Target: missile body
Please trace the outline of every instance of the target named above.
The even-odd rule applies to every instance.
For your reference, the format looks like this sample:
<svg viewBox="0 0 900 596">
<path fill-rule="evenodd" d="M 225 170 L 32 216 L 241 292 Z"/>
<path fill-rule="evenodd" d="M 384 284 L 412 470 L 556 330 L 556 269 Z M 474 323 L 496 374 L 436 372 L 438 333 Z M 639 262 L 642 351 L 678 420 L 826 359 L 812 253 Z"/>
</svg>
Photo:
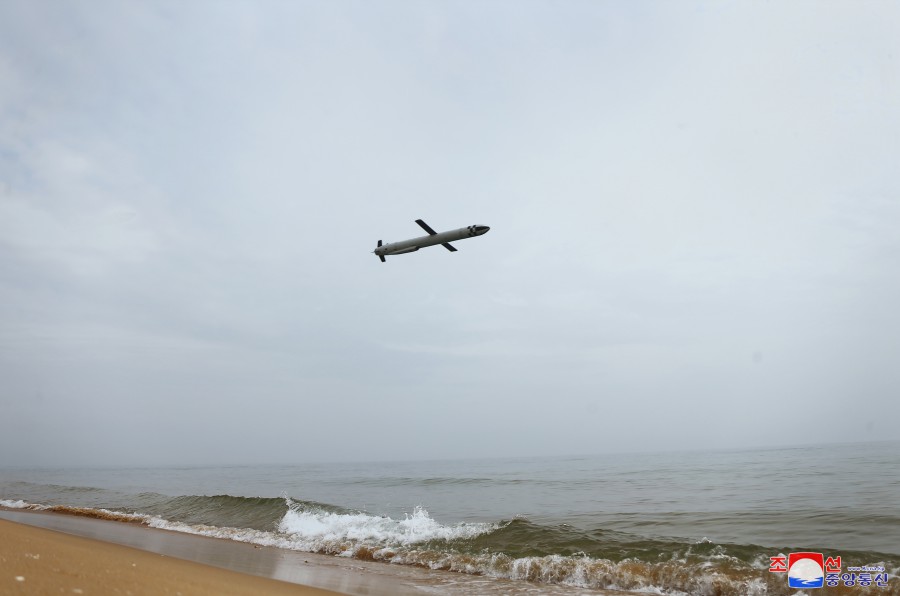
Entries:
<svg viewBox="0 0 900 596">
<path fill-rule="evenodd" d="M 417 251 L 421 248 L 440 244 L 452 252 L 458 250 L 448 243 L 452 241 L 465 239 L 483 235 L 491 228 L 487 226 L 475 225 L 439 233 L 434 232 L 423 220 L 416 220 L 417 224 L 427 231 L 429 235 L 392 243 L 384 244 L 379 239 L 377 248 L 373 252 L 384 262 L 386 256 L 404 254 Z"/>
</svg>

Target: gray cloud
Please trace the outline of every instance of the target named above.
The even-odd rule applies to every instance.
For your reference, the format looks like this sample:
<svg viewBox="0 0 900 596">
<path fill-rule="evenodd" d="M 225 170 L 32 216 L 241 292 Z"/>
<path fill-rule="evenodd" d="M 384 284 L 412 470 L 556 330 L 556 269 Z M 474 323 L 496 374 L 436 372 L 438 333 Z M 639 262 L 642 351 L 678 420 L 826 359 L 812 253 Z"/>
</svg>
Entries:
<svg viewBox="0 0 900 596">
<path fill-rule="evenodd" d="M 0 464 L 219 462 L 477 456 L 717 447 L 900 438 L 888 421 L 897 418 L 900 280 L 900 189 L 896 172 L 900 121 L 895 8 L 884 4 L 546 4 L 193 3 L 189 5 L 33 2 L 0 9 Z M 436 248 L 377 262 L 373 245 L 416 235 L 419 216 L 438 229 L 484 222 L 493 230 L 452 255 Z"/>
</svg>

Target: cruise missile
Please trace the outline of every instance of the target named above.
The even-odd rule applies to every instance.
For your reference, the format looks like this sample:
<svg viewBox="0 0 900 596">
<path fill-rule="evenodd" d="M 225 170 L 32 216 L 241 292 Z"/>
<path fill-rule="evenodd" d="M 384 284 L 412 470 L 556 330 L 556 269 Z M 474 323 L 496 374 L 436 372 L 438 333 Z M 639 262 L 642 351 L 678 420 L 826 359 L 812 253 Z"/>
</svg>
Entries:
<svg viewBox="0 0 900 596">
<path fill-rule="evenodd" d="M 377 247 L 373 252 L 385 263 L 385 256 L 404 254 L 416 251 L 422 248 L 439 244 L 452 252 L 458 250 L 449 242 L 483 235 L 491 229 L 487 226 L 481 225 L 472 225 L 462 228 L 438 233 L 422 220 L 418 219 L 414 221 L 429 234 L 428 235 L 407 240 L 385 244 L 382 244 L 382 240 L 378 240 Z"/>
</svg>

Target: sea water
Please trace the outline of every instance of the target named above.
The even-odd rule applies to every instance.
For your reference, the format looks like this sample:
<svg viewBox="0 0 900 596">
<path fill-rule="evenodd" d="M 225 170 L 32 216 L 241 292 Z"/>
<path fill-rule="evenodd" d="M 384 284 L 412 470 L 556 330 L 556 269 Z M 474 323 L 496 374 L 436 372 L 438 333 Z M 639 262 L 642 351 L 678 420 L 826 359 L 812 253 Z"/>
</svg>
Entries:
<svg viewBox="0 0 900 596">
<path fill-rule="evenodd" d="M 563 586 L 619 589 L 668 594 L 788 594 L 786 573 L 771 573 L 772 557 L 809 551 L 842 558 L 843 572 L 850 565 L 884 567 L 888 586 L 855 587 L 853 592 L 900 595 L 900 441 L 765 449 L 446 461 L 340 463 L 238 466 L 0 470 L 0 506 L 24 509 L 41 509 L 143 523 L 156 527 L 296 550 Z"/>
</svg>

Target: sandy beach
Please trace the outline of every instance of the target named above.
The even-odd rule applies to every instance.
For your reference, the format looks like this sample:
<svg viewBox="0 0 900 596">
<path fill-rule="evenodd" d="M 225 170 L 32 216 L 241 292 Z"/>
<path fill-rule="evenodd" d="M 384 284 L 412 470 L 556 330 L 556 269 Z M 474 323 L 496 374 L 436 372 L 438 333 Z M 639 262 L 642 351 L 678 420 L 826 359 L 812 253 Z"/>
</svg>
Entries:
<svg viewBox="0 0 900 596">
<path fill-rule="evenodd" d="M 253 595 L 259 594 L 325 596 L 336 592 L 236 572 L 123 546 L 8 521 L 0 519 L 0 593 L 13 594 L 154 594 L 212 595 L 216 594 Z"/>
<path fill-rule="evenodd" d="M 0 569 L 7 570 L 3 582 L 27 589 L 24 593 L 47 593 L 47 588 L 62 593 L 109 593 L 112 588 L 123 594 L 212 594 L 216 593 L 239 594 L 343 594 L 403 595 L 415 592 L 396 575 L 379 573 L 383 565 L 374 564 L 374 573 L 355 563 L 352 569 L 343 561 L 330 557 L 152 528 L 139 524 L 54 513 L 18 511 L 0 508 Z M 82 586 L 71 583 L 73 579 L 84 580 Z"/>
<path fill-rule="evenodd" d="M 339 594 L 381 596 L 407 596 L 428 593 L 454 595 L 473 594 L 548 595 L 583 594 L 603 595 L 628 593 L 612 590 L 592 590 L 501 579 L 294 551 L 152 528 L 140 524 L 55 513 L 13 510 L 0 507 L 0 594 L 183 594 Z"/>
</svg>

